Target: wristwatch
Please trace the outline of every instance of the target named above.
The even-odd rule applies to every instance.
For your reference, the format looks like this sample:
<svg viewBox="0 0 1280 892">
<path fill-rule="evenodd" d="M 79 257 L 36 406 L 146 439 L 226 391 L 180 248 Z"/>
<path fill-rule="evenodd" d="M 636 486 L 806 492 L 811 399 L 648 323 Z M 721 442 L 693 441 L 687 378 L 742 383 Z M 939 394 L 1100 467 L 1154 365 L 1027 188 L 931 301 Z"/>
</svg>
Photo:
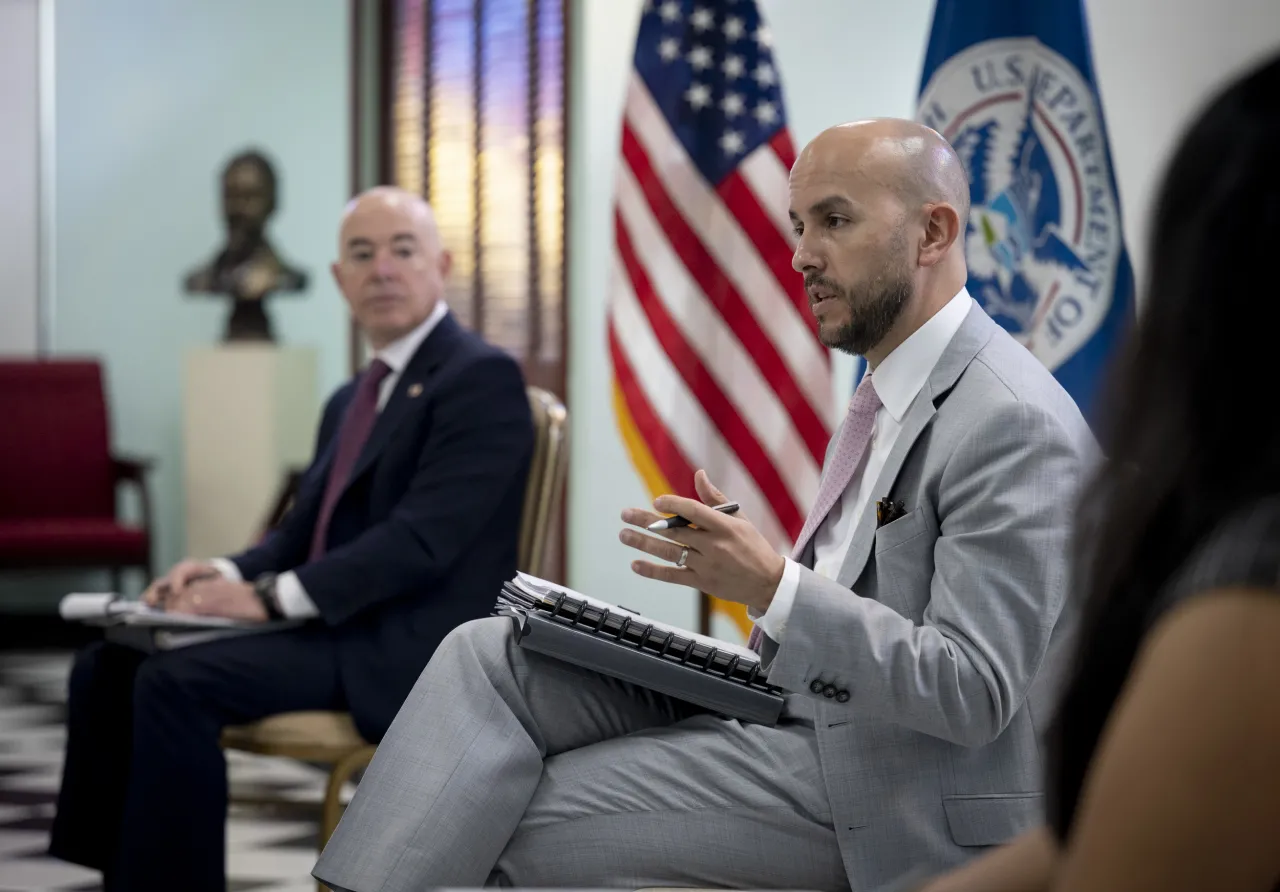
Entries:
<svg viewBox="0 0 1280 892">
<path fill-rule="evenodd" d="M 265 573 L 258 576 L 253 583 L 253 590 L 263 607 L 269 620 L 277 620 L 285 618 L 281 608 L 277 591 L 277 573 Z"/>
</svg>

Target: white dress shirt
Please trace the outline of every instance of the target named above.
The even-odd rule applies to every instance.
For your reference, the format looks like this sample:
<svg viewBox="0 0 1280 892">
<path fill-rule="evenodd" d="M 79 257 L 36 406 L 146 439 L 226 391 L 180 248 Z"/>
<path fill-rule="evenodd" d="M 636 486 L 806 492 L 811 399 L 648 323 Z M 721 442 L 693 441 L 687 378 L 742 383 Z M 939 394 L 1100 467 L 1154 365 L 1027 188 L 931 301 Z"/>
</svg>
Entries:
<svg viewBox="0 0 1280 892">
<path fill-rule="evenodd" d="M 873 489 L 900 432 L 903 418 L 972 307 L 972 299 L 964 288 L 880 363 L 874 371 L 875 390 L 882 404 L 876 413 L 870 446 L 848 487 L 813 534 L 814 572 L 828 579 L 836 579 L 851 544 L 857 525 L 872 499 Z M 787 557 L 782 579 L 766 612 L 755 619 L 761 630 L 776 642 L 782 641 L 799 582 L 801 566 Z"/>
<path fill-rule="evenodd" d="M 391 369 L 380 385 L 377 406 L 379 413 L 386 404 L 405 368 L 422 343 L 448 312 L 448 306 L 442 301 L 438 301 L 433 311 L 419 326 L 372 355 L 371 360 L 380 359 Z M 319 615 L 318 609 L 293 571 L 288 571 L 279 575 L 276 582 L 276 590 L 281 609 L 286 617 L 297 619 L 311 618 Z M 214 558 L 211 562 L 223 576 L 233 581 L 242 581 L 239 571 L 233 562 L 225 558 Z"/>
</svg>

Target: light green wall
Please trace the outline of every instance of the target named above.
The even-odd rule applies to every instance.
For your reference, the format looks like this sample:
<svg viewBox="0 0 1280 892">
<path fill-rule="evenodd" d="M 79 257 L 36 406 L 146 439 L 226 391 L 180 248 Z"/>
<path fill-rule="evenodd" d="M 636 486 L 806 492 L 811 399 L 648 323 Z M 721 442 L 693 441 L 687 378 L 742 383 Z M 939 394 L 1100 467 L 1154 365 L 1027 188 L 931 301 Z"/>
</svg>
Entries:
<svg viewBox="0 0 1280 892">
<path fill-rule="evenodd" d="M 157 532 L 156 563 L 164 567 L 181 556 L 184 549 L 181 422 L 181 382 L 184 351 L 220 339 L 226 301 L 185 296 L 180 287 L 184 272 L 213 255 L 220 244 L 216 177 L 226 158 L 243 147 L 259 146 L 275 160 L 281 181 L 281 205 L 269 228 L 273 243 L 288 261 L 309 271 L 312 283 L 305 294 L 274 297 L 269 306 L 278 334 L 285 343 L 313 345 L 320 357 L 317 396 L 321 399 L 344 379 L 347 368 L 347 314 L 327 270 L 335 249 L 337 219 L 349 193 L 348 66 L 348 2 L 342 0 L 56 0 L 56 177 L 52 349 L 56 354 L 97 355 L 105 362 L 114 442 L 124 452 L 150 456 L 159 462 L 152 480 Z M 65 580 L 0 581 L 0 593 L 20 588 L 28 599 L 66 591 Z"/>
</svg>

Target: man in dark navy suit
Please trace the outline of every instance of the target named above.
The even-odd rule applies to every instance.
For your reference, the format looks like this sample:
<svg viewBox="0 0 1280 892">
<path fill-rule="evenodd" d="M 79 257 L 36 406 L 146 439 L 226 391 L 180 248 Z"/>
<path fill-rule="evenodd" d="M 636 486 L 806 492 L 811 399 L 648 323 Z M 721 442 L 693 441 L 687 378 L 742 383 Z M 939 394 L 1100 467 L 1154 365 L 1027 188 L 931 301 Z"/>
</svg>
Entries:
<svg viewBox="0 0 1280 892">
<path fill-rule="evenodd" d="M 288 516 L 260 545 L 228 558 L 182 561 L 143 595 L 166 610 L 256 620 L 291 618 L 306 621 L 297 628 L 209 642 L 151 655 L 113 644 L 94 644 L 78 655 L 70 677 L 67 757 L 50 846 L 52 855 L 103 871 L 106 890 L 225 890 L 224 844 L 227 780 L 218 736 L 223 727 L 293 710 L 349 710 L 365 738 L 379 741 L 441 639 L 457 625 L 488 614 L 503 581 L 514 575 L 521 510 L 532 447 L 532 422 L 520 369 L 510 357 L 461 328 L 441 300 L 450 263 L 427 203 L 401 190 L 381 186 L 355 199 L 344 214 L 334 276 L 374 353 L 367 369 L 331 397 L 322 416 L 314 458 Z"/>
</svg>

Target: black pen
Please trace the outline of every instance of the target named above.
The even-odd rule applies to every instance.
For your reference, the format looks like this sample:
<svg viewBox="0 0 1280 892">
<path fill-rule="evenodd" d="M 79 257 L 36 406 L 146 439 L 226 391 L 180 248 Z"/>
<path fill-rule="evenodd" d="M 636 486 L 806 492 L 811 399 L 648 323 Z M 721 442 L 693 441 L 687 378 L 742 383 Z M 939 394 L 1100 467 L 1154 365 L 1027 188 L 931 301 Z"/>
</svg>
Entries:
<svg viewBox="0 0 1280 892">
<path fill-rule="evenodd" d="M 691 521 L 679 515 L 671 516 L 648 525 L 647 529 L 652 532 L 657 532 L 691 525 Z M 713 510 L 726 514 L 735 514 L 739 509 L 739 503 L 729 502 L 720 505 L 714 506 Z"/>
</svg>

